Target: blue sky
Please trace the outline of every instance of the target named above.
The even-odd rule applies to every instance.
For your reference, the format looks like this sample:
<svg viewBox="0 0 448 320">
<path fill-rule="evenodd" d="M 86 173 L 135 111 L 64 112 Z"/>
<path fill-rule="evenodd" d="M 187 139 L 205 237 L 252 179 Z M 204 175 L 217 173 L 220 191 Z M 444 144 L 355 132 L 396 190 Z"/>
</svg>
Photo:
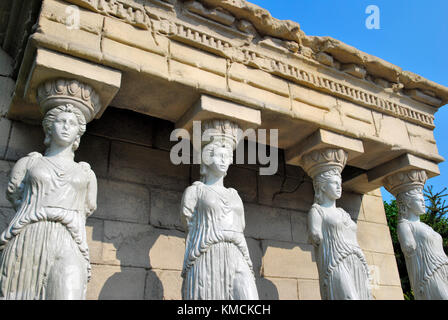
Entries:
<svg viewBox="0 0 448 320">
<path fill-rule="evenodd" d="M 372 0 L 368 1 L 360 0 L 250 0 L 254 3 L 270 11 L 273 17 L 284 20 L 291 20 L 299 23 L 302 29 L 307 35 L 324 36 L 330 36 L 355 47 L 362 51 L 379 57 L 400 67 L 404 70 L 408 70 L 440 84 L 448 87 L 448 0 Z M 448 161 L 448 105 L 444 105 L 435 115 L 435 128 L 434 133 L 440 155 Z M 434 191 L 439 191 L 448 185 L 448 162 L 444 162 L 439 165 L 441 175 L 427 180 L 427 185 L 434 185 Z M 376 5 L 380 11 L 380 29 L 367 29 L 365 25 L 366 18 L 370 15 L 365 13 L 368 5 Z M 383 200 L 389 201 L 394 198 L 382 187 Z"/>
</svg>

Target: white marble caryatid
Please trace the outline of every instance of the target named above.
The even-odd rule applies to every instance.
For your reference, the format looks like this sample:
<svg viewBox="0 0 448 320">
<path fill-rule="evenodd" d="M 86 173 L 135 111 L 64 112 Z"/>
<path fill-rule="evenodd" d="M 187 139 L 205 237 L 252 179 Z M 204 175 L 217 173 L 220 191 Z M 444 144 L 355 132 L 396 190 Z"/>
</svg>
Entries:
<svg viewBox="0 0 448 320">
<path fill-rule="evenodd" d="M 90 276 L 90 267 L 85 225 L 86 219 L 96 208 L 97 184 L 95 174 L 86 162 L 74 162 L 74 152 L 80 144 L 80 139 L 86 128 L 86 115 L 91 119 L 91 113 L 85 113 L 88 108 L 82 111 L 73 104 L 63 102 L 70 101 L 74 94 L 64 95 L 60 91 L 57 97 L 48 96 L 54 93 L 56 82 L 50 82 L 45 90 L 48 94 L 42 106 L 45 113 L 42 123 L 45 134 L 45 144 L 47 148 L 44 154 L 33 152 L 18 160 L 11 172 L 7 190 L 7 197 L 17 212 L 7 228 L 0 236 L 0 245 L 2 250 L 0 258 L 0 296 L 4 299 L 84 299 L 88 280 Z M 73 83 L 66 81 L 59 81 L 60 85 Z M 80 104 L 80 99 L 74 104 Z M 82 90 L 78 85 L 77 89 Z"/>
<path fill-rule="evenodd" d="M 315 193 L 314 203 L 308 214 L 308 223 L 309 241 L 313 244 L 318 268 L 321 297 L 325 300 L 365 300 L 372 299 L 369 277 L 369 272 L 365 257 L 357 241 L 357 226 L 348 213 L 341 208 L 336 208 L 336 200 L 340 198 L 342 193 L 341 180 L 341 173 L 347 159 L 347 153 L 341 149 L 322 149 L 309 152 L 301 158 L 301 163 L 303 168 L 312 179 Z"/>
<path fill-rule="evenodd" d="M 398 238 L 400 245 L 405 257 L 406 265 L 411 286 L 416 300 L 448 300 L 448 258 L 443 249 L 443 242 L 442 237 L 429 226 L 419 220 L 421 215 L 426 213 L 425 201 L 423 195 L 423 188 L 427 178 L 425 170 L 407 170 L 409 171 L 399 172 L 390 176 L 385 179 L 385 187 L 389 191 L 396 197 L 399 213 L 397 228 Z"/>
<path fill-rule="evenodd" d="M 233 155 L 237 142 L 237 125 L 227 120 L 209 120 L 201 123 L 203 133 L 207 132 L 203 137 L 202 157 L 200 168 L 201 180 L 195 182 L 184 191 L 181 206 L 181 218 L 186 228 L 186 248 L 182 273 L 183 281 L 182 293 L 183 299 L 194 300 L 227 300 L 231 299 L 240 300 L 256 300 L 258 296 L 252 264 L 244 235 L 245 223 L 243 202 L 235 189 L 225 187 L 223 181 L 229 167 L 233 160 Z"/>
</svg>

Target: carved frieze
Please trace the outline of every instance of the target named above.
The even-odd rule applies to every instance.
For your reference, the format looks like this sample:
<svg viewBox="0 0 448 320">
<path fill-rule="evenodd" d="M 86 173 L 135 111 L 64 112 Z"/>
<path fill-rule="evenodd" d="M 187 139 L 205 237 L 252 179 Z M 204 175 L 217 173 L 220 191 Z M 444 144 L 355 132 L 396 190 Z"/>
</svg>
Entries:
<svg viewBox="0 0 448 320">
<path fill-rule="evenodd" d="M 139 28 L 148 29 L 155 33 L 165 35 L 172 39 L 179 41 L 226 58 L 264 71 L 294 82 L 356 103 L 410 122 L 416 123 L 430 129 L 434 129 L 434 115 L 397 103 L 382 96 L 340 80 L 326 73 L 317 73 L 301 66 L 307 65 L 314 66 L 328 63 L 320 61 L 318 53 L 324 54 L 333 60 L 332 55 L 320 51 L 312 53 L 322 48 L 314 43 L 308 47 L 294 41 L 285 41 L 281 39 L 253 37 L 256 31 L 251 23 L 244 19 L 237 19 L 229 13 L 218 8 L 212 9 L 206 8 L 200 3 L 192 1 L 185 2 L 150 0 L 151 5 L 157 3 L 159 7 L 168 5 L 172 12 L 177 12 L 177 16 L 170 16 L 169 20 L 163 15 L 158 15 L 146 1 L 122 0 L 70 0 L 84 7 L 108 16 L 113 16 Z M 222 29 L 222 34 L 232 34 L 231 38 L 215 32 L 207 32 L 202 28 L 188 22 L 193 15 L 202 20 L 200 25 L 210 25 L 210 29 L 217 30 Z M 352 65 L 356 67 L 343 69 L 352 74 L 356 68 L 356 78 L 377 79 L 365 73 L 364 68 L 360 65 Z M 401 83 L 401 94 L 408 92 Z M 412 94 L 411 98 L 419 97 L 420 102 L 422 95 Z M 334 72 L 342 72 L 332 67 L 328 67 Z M 341 65 L 336 60 L 332 65 Z M 437 101 L 437 97 L 431 97 L 433 101 Z M 176 10 L 176 6 L 181 9 Z"/>
</svg>

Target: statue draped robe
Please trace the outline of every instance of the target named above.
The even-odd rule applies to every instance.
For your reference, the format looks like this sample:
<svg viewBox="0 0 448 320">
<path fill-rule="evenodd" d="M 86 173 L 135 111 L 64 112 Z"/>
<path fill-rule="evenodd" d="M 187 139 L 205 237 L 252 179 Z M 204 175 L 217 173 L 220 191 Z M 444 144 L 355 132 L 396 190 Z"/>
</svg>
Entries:
<svg viewBox="0 0 448 320">
<path fill-rule="evenodd" d="M 186 247 L 182 275 L 184 279 L 182 291 L 183 299 L 194 300 L 256 300 L 258 297 L 252 265 L 243 231 L 245 226 L 243 204 L 237 192 L 232 188 L 217 190 L 200 182 L 195 182 L 192 186 L 188 187 L 183 194 L 181 210 L 182 219 L 187 228 Z"/>
<path fill-rule="evenodd" d="M 399 241 L 403 252 L 404 252 L 407 269 L 412 289 L 416 300 L 448 300 L 448 259 L 443 249 L 442 237 L 429 226 L 419 221 L 415 222 L 410 222 L 402 218 L 398 223 L 397 229 Z M 412 240 L 410 246 L 406 246 L 409 235 Z"/>
<path fill-rule="evenodd" d="M 314 214 L 320 216 L 321 220 L 321 229 L 322 239 L 320 244 L 315 247 L 315 252 L 319 274 L 319 279 L 321 295 L 323 300 L 368 300 L 372 299 L 370 288 L 368 266 L 363 253 L 357 242 L 356 233 L 357 227 L 347 212 L 340 208 L 334 208 L 330 213 L 317 204 L 313 204 L 309 214 Z"/>
<path fill-rule="evenodd" d="M 96 190 L 96 177 L 88 164 L 72 162 L 64 169 L 50 159 L 35 152 L 19 160 L 13 169 L 7 192 L 7 196 L 17 211 L 9 226 L 0 236 L 0 248 L 2 252 L 0 258 L 0 296 L 5 299 L 84 299 L 88 280 L 90 276 L 89 254 L 86 239 L 85 225 L 86 219 L 96 208 L 96 192 L 94 199 L 90 198 L 88 191 L 90 183 L 95 183 Z"/>
</svg>

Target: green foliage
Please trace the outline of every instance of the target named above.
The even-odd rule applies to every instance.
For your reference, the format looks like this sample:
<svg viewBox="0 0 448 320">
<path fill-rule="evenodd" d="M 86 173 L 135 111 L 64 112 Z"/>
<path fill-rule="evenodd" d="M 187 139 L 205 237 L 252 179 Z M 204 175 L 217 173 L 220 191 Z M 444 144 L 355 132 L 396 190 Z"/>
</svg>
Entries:
<svg viewBox="0 0 448 320">
<path fill-rule="evenodd" d="M 424 190 L 424 195 L 426 199 L 427 210 L 426 214 L 421 216 L 420 220 L 433 228 L 437 232 L 442 236 L 443 240 L 443 245 L 445 252 L 447 252 L 448 246 L 448 218 L 445 216 L 448 212 L 448 207 L 445 200 L 443 198 L 448 195 L 446 192 L 447 188 L 445 188 L 441 191 L 433 194 L 433 187 L 432 185 Z"/>
<path fill-rule="evenodd" d="M 426 214 L 421 216 L 420 220 L 431 227 L 443 237 L 443 246 L 446 253 L 448 250 L 448 219 L 446 215 L 448 212 L 448 206 L 443 198 L 448 196 L 446 192 L 447 188 L 445 188 L 441 191 L 436 193 L 433 192 L 433 186 L 424 189 L 424 196 L 426 200 L 427 208 Z M 405 300 L 413 300 L 414 298 L 407 272 L 404 255 L 401 250 L 398 240 L 397 230 L 398 212 L 398 208 L 395 200 L 393 200 L 389 203 L 384 201 L 384 206 L 387 220 L 392 240 L 403 292 Z"/>
</svg>

